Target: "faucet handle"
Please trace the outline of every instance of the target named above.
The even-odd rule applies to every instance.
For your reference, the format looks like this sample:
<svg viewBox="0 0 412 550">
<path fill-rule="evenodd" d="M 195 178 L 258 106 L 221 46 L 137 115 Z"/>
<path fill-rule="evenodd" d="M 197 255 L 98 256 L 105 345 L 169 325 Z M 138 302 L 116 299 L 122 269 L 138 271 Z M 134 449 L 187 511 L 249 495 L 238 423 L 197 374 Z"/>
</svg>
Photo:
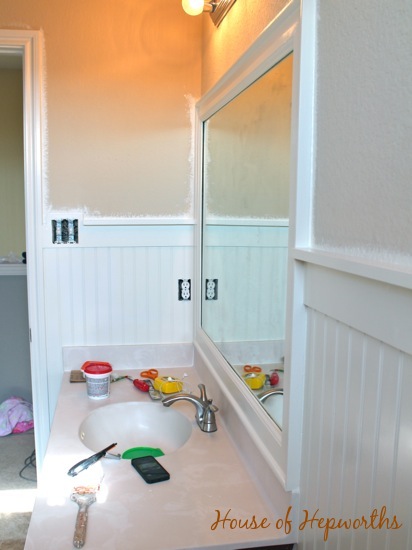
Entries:
<svg viewBox="0 0 412 550">
<path fill-rule="evenodd" d="M 204 384 L 202 383 L 198 384 L 198 386 L 200 390 L 200 398 L 203 402 L 207 402 L 208 401 L 206 393 L 206 388 Z"/>
<path fill-rule="evenodd" d="M 216 412 L 219 410 L 216 406 L 212 404 L 213 400 L 207 398 L 206 389 L 205 385 L 201 383 L 201 384 L 197 385 L 200 390 L 200 398 L 202 402 L 206 405 L 207 403 L 208 410 L 212 412 Z"/>
</svg>

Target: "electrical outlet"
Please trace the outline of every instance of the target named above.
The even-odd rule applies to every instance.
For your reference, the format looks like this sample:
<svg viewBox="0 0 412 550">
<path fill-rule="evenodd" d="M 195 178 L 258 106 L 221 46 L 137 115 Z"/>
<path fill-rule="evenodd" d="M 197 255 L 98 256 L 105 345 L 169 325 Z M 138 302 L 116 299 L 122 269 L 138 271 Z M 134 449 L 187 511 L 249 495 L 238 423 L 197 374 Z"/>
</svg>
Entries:
<svg viewBox="0 0 412 550">
<path fill-rule="evenodd" d="M 73 244 L 78 243 L 78 219 L 60 219 L 54 220 L 53 218 L 52 223 L 52 242 L 55 244 Z"/>
<path fill-rule="evenodd" d="M 206 279 L 206 292 L 205 296 L 206 300 L 217 300 L 218 298 L 218 280 L 216 279 Z"/>
<path fill-rule="evenodd" d="M 191 280 L 189 279 L 179 279 L 178 282 L 178 297 L 179 301 L 190 301 L 191 299 Z"/>
</svg>

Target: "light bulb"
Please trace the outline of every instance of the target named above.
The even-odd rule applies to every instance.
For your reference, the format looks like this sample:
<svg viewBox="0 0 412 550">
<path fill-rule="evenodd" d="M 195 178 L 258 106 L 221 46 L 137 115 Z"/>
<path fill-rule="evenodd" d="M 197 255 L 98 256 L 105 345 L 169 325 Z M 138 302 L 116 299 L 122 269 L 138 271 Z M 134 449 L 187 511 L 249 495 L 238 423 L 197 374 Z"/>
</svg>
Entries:
<svg viewBox="0 0 412 550">
<path fill-rule="evenodd" d="M 204 9 L 204 0 L 182 0 L 182 6 L 184 11 L 188 14 L 193 16 L 198 15 L 202 13 Z"/>
</svg>

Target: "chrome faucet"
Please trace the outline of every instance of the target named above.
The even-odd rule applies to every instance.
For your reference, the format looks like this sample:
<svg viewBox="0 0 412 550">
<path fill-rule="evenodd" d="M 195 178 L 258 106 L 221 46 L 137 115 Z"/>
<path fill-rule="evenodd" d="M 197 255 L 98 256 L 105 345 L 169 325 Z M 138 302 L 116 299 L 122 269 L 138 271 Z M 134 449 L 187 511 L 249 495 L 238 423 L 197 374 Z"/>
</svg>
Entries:
<svg viewBox="0 0 412 550">
<path fill-rule="evenodd" d="M 258 395 L 257 396 L 260 402 L 262 403 L 269 397 L 273 395 L 283 395 L 283 388 L 272 388 L 265 391 L 264 391 Z"/>
<path fill-rule="evenodd" d="M 202 431 L 210 433 L 217 430 L 215 414 L 218 410 L 216 406 L 212 404 L 212 399 L 208 399 L 206 393 L 206 389 L 204 384 L 199 384 L 198 386 L 200 390 L 200 397 L 185 393 L 180 393 L 169 396 L 162 400 L 163 405 L 167 407 L 179 401 L 184 400 L 188 401 L 194 404 L 196 408 L 196 416 L 195 416 L 197 423 Z"/>
</svg>

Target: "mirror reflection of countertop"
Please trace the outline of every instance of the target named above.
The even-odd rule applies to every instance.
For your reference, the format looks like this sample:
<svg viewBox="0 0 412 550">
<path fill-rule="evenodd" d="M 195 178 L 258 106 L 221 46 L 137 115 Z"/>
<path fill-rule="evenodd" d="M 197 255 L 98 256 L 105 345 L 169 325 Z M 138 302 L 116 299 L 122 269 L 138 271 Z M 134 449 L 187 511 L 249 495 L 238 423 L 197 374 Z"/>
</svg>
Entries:
<svg viewBox="0 0 412 550">
<path fill-rule="evenodd" d="M 174 409 L 185 415 L 192 423 L 192 435 L 182 447 L 157 459 L 170 473 L 170 480 L 152 485 L 146 484 L 132 468 L 129 460 L 116 460 L 102 459 L 86 471 L 91 474 L 99 469 L 104 475 L 97 502 L 90 506 L 85 548 L 134 550 L 139 547 L 145 550 L 218 549 L 238 549 L 293 542 L 292 537 L 276 527 L 277 520 L 286 516 L 287 509 L 275 511 L 261 496 L 222 423 L 222 411 L 217 412 L 218 431 L 211 434 L 201 432 L 195 421 L 195 407 L 190 403 L 183 401 L 173 405 Z M 24 550 L 71 548 L 78 506 L 69 499 L 77 478 L 68 477 L 67 470 L 77 462 L 94 453 L 79 440 L 79 426 L 85 417 L 98 408 L 114 403 L 135 401 L 152 402 L 147 393 L 140 392 L 126 379 L 112 384 L 109 399 L 93 400 L 87 397 L 85 383 L 69 383 L 69 373 L 65 372 L 42 471 L 38 484 L 37 496 Z M 198 378 L 194 368 L 184 369 L 160 369 L 160 374 L 181 377 L 186 373 L 185 383 L 194 394 L 198 395 Z M 240 528 L 238 522 L 252 521 L 254 516 L 258 528 L 252 529 Z M 227 515 L 238 523 L 214 524 L 219 519 Z M 126 373 L 137 379 L 139 371 L 115 371 L 116 376 Z"/>
<path fill-rule="evenodd" d="M 250 367 L 256 366 L 261 369 L 257 374 L 262 373 L 266 375 L 269 375 L 275 371 L 277 372 L 279 377 L 279 381 L 277 385 L 271 387 L 281 388 L 283 387 L 284 363 L 280 362 L 276 363 L 253 363 Z M 242 378 L 249 373 L 245 369 L 245 365 L 238 365 L 236 364 L 231 366 L 241 378 Z M 254 390 L 251 392 L 257 396 L 258 394 L 266 389 L 268 389 L 272 386 L 264 385 L 257 390 Z M 253 373 L 253 370 L 249 372 Z"/>
<path fill-rule="evenodd" d="M 261 394 L 266 391 L 272 389 L 274 390 L 283 389 L 284 385 L 283 383 L 284 373 L 284 365 L 283 361 L 278 363 L 258 364 L 258 366 L 263 374 L 268 375 L 276 371 L 279 377 L 279 380 L 277 384 L 272 386 L 267 383 L 256 389 L 249 388 L 251 392 L 258 399 Z M 283 421 L 283 396 L 276 395 L 269 397 L 262 403 L 263 407 L 279 428 L 282 429 Z M 233 367 L 238 376 L 246 382 L 244 378 L 247 374 L 244 369 L 244 365 L 234 365 Z"/>
</svg>

